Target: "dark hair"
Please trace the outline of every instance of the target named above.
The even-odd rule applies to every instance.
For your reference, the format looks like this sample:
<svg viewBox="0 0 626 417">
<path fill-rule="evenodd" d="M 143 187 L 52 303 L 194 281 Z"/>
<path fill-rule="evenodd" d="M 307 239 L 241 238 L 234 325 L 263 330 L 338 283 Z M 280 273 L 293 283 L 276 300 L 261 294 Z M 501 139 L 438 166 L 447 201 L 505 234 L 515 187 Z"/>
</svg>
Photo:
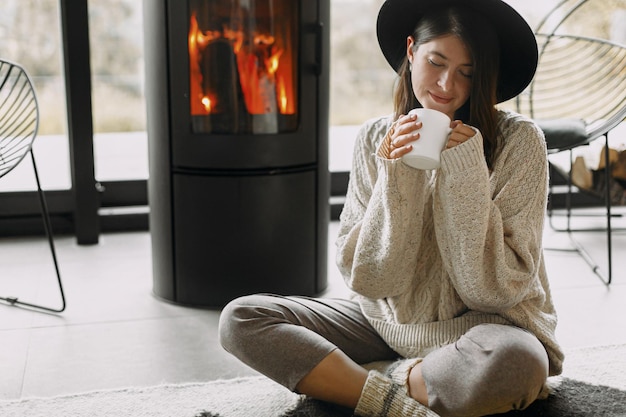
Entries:
<svg viewBox="0 0 626 417">
<path fill-rule="evenodd" d="M 479 14 L 463 7 L 452 7 L 431 12 L 420 19 L 413 34 L 415 52 L 420 45 L 449 34 L 456 36 L 466 45 L 472 58 L 473 72 L 469 100 L 455 113 L 455 118 L 479 129 L 483 136 L 486 161 L 491 170 L 499 152 L 501 140 L 497 130 L 497 94 L 499 59 L 499 44 L 496 32 L 488 21 Z M 405 59 L 400 68 L 394 95 L 395 119 L 416 107 L 422 107 L 415 97 L 412 86 L 408 59 Z"/>
</svg>

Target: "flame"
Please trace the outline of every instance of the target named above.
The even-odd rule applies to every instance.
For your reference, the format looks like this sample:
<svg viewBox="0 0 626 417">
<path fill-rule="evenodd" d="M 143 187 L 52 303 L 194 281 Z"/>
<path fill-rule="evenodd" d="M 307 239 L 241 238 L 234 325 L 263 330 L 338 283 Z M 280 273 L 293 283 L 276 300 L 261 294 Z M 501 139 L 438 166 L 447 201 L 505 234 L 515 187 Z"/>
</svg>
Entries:
<svg viewBox="0 0 626 417">
<path fill-rule="evenodd" d="M 201 101 L 207 113 L 211 113 L 212 107 L 212 103 L 210 98 L 206 96 L 202 98 Z"/>
<path fill-rule="evenodd" d="M 188 45 L 190 58 L 190 95 L 191 111 L 192 115 L 205 114 L 206 112 L 202 105 L 202 99 L 204 96 L 202 89 L 203 76 L 199 64 L 199 45 L 204 45 L 205 38 L 199 30 L 195 12 L 194 12 L 191 19 L 188 40 Z"/>
<path fill-rule="evenodd" d="M 279 67 L 280 59 L 281 54 L 282 56 L 282 51 L 280 50 L 275 53 L 266 61 L 266 65 L 267 69 L 270 74 L 275 74 Z"/>
<path fill-rule="evenodd" d="M 251 114 L 265 114 L 272 113 L 295 114 L 295 99 L 293 83 L 291 52 L 286 48 L 281 48 L 276 38 L 270 34 L 262 33 L 254 34 L 250 42 L 246 42 L 244 31 L 224 27 L 222 31 L 200 31 L 195 11 L 191 16 L 188 43 L 190 62 L 190 91 L 191 111 L 192 115 L 206 115 L 223 110 L 217 108 L 219 98 L 211 91 L 204 91 L 204 74 L 201 67 L 202 54 L 213 41 L 220 39 L 226 39 L 230 44 L 237 63 L 238 78 L 247 111 Z"/>
<path fill-rule="evenodd" d="M 280 112 L 284 114 L 287 113 L 287 103 L 288 105 L 287 95 L 285 89 L 284 81 L 282 77 L 280 77 L 278 81 L 279 104 Z"/>
</svg>

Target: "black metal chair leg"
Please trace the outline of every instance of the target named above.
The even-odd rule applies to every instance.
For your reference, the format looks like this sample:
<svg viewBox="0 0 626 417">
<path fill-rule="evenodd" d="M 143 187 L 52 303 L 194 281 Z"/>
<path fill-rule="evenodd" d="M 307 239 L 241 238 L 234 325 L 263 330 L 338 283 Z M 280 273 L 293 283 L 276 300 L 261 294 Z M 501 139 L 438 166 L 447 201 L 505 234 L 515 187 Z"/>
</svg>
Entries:
<svg viewBox="0 0 626 417">
<path fill-rule="evenodd" d="M 610 157 L 608 137 L 608 133 L 604 135 L 605 139 L 604 155 L 605 165 L 605 189 L 604 194 L 606 214 L 606 229 L 572 229 L 571 225 L 572 209 L 572 174 L 571 169 L 573 165 L 573 161 L 572 150 L 570 150 L 570 171 L 567 186 L 568 190 L 565 198 L 566 224 L 566 228 L 558 228 L 554 226 L 552 218 L 554 214 L 551 208 L 548 213 L 550 225 L 553 230 L 560 232 L 567 232 L 570 241 L 573 247 L 570 249 L 558 248 L 546 248 L 546 250 L 569 252 L 577 252 L 591 268 L 593 273 L 600 278 L 603 283 L 608 286 L 612 283 L 612 226 L 611 222 L 613 215 L 611 211 L 612 206 L 610 184 L 611 177 L 610 166 Z M 594 260 L 584 247 L 574 238 L 573 233 L 583 231 L 605 231 L 607 234 L 607 273 L 605 274 L 600 266 Z"/>
<path fill-rule="evenodd" d="M 612 203 L 611 198 L 611 191 L 610 182 L 611 178 L 610 161 L 610 152 L 608 138 L 608 133 L 605 134 L 605 146 L 604 150 L 605 164 L 605 195 L 606 211 L 607 233 L 608 266 L 607 264 L 608 273 L 608 277 L 599 276 L 604 281 L 606 285 L 610 285 L 612 278 L 612 231 L 611 218 L 612 218 L 611 207 Z"/>
<path fill-rule="evenodd" d="M 20 301 L 18 297 L 0 297 L 0 299 L 14 306 L 22 306 L 54 313 L 59 313 L 64 311 L 66 307 L 66 301 L 58 264 L 53 237 L 48 208 L 46 202 L 44 193 L 41 187 L 39 177 L 33 152 L 31 148 L 31 157 L 37 185 L 40 205 L 45 229 L 50 249 L 54 266 L 61 298 L 62 304 L 60 308 L 54 308 L 27 302 Z"/>
</svg>

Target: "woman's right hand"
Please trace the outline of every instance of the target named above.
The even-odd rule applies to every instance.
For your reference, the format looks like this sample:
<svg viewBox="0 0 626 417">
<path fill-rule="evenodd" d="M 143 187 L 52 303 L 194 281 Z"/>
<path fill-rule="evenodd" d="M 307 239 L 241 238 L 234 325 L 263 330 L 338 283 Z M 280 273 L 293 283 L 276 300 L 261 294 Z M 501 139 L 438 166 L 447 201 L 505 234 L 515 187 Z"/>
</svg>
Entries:
<svg viewBox="0 0 626 417">
<path fill-rule="evenodd" d="M 412 150 L 412 142 L 420 138 L 419 130 L 422 126 L 422 122 L 418 120 L 418 116 L 414 114 L 410 114 L 408 115 L 401 115 L 392 126 L 387 135 L 389 153 L 388 154 L 389 159 L 396 159 L 401 157 L 405 154 Z"/>
</svg>

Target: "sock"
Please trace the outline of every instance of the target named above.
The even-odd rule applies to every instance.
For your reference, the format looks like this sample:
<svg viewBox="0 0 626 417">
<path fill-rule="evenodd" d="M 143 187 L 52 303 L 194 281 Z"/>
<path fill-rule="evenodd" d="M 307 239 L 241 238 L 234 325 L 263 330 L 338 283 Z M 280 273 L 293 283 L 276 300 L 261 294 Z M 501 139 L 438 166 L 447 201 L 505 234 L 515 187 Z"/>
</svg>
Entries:
<svg viewBox="0 0 626 417">
<path fill-rule="evenodd" d="M 364 417 L 440 417 L 436 413 L 421 404 L 412 398 L 407 393 L 407 386 L 406 381 L 402 384 L 400 384 L 374 370 L 369 372 L 368 377 L 362 391 L 359 401 L 355 410 L 356 415 Z"/>
<path fill-rule="evenodd" d="M 418 364 L 422 362 L 422 358 L 415 358 L 411 359 L 405 359 L 394 361 L 383 373 L 387 376 L 391 378 L 393 382 L 405 386 L 408 394 L 408 380 L 410 371 Z"/>
</svg>

